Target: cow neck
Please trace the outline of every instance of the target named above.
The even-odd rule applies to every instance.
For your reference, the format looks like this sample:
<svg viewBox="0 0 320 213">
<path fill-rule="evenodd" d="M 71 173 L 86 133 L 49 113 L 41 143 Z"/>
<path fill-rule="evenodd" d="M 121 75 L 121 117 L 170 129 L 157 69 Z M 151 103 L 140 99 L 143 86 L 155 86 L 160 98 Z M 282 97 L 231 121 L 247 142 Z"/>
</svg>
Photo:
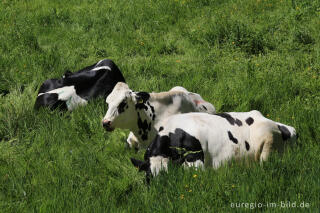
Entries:
<svg viewBox="0 0 320 213">
<path fill-rule="evenodd" d="M 142 142 L 143 147 L 144 146 L 149 145 L 149 143 L 153 138 L 156 134 L 156 130 L 154 126 L 155 116 L 156 118 L 154 107 L 149 101 L 144 102 L 146 103 L 142 103 L 136 104 L 137 118 L 137 129 L 133 131 L 136 137 L 138 137 L 139 141 Z"/>
</svg>

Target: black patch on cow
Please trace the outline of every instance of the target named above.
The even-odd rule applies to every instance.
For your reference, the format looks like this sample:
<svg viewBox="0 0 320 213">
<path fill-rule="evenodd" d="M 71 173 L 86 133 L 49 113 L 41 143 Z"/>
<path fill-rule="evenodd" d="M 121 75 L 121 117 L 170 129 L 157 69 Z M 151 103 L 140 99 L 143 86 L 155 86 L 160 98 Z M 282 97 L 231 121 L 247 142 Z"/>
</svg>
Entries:
<svg viewBox="0 0 320 213">
<path fill-rule="evenodd" d="M 148 102 L 147 103 L 151 110 L 152 114 L 152 116 L 150 116 L 154 122 L 156 116 L 155 113 L 154 107 Z"/>
<path fill-rule="evenodd" d="M 159 132 L 163 130 L 164 128 L 165 127 L 161 126 L 158 131 Z"/>
<path fill-rule="evenodd" d="M 119 104 L 118 109 L 119 114 L 125 111 L 125 108 L 127 108 L 127 104 L 126 101 L 123 101 Z"/>
<path fill-rule="evenodd" d="M 146 103 L 150 108 L 152 113 L 154 114 L 155 112 L 154 108 L 150 103 L 148 100 Z"/>
<path fill-rule="evenodd" d="M 284 141 L 290 138 L 291 136 L 291 134 L 287 127 L 286 127 L 282 125 L 278 125 L 278 127 L 281 132 L 282 138 Z"/>
<path fill-rule="evenodd" d="M 249 151 L 250 147 L 249 143 L 246 141 L 245 142 L 245 146 L 247 151 Z"/>
<path fill-rule="evenodd" d="M 236 117 L 236 119 L 231 116 L 230 114 L 226 113 L 219 113 L 215 115 L 225 118 L 231 125 L 237 124 L 235 125 L 242 126 L 242 122 L 238 119 Z"/>
<path fill-rule="evenodd" d="M 184 161 L 191 162 L 195 162 L 196 160 L 200 160 L 204 163 L 204 154 L 199 140 L 182 129 L 178 128 L 176 128 L 174 133 L 169 133 L 170 143 L 170 156 L 172 159 L 174 163 L 182 164 Z"/>
<path fill-rule="evenodd" d="M 137 92 L 136 94 L 136 98 L 139 103 L 139 100 L 142 100 L 144 104 L 145 103 L 146 103 L 149 98 L 150 98 L 150 94 L 146 92 Z"/>
<path fill-rule="evenodd" d="M 186 161 L 189 162 L 195 162 L 196 160 L 200 160 L 204 163 L 204 154 L 201 145 L 200 141 L 180 128 L 176 128 L 174 133 L 169 133 L 169 135 L 159 136 L 158 134 L 149 146 L 145 154 L 145 160 L 147 160 L 153 156 L 159 156 L 168 157 L 172 159 L 174 163 L 181 164 Z"/>
<path fill-rule="evenodd" d="M 235 119 L 235 123 L 239 126 L 242 126 L 242 121 L 238 119 Z"/>
<path fill-rule="evenodd" d="M 147 120 L 142 121 L 141 117 L 140 116 L 139 111 L 138 113 L 138 121 L 139 135 L 141 135 L 142 140 L 147 140 L 148 138 L 148 131 L 152 130 L 151 129 L 151 121 L 149 124 Z"/>
<path fill-rule="evenodd" d="M 227 113 L 219 113 L 215 115 L 225 118 L 231 125 L 234 125 L 235 121 L 233 117 Z"/>
<path fill-rule="evenodd" d="M 153 114 L 155 113 L 154 107 L 150 104 L 149 105 Z"/>
<path fill-rule="evenodd" d="M 238 142 L 238 140 L 234 137 L 230 131 L 228 131 L 228 135 L 230 140 L 234 143 L 237 144 Z"/>
<path fill-rule="evenodd" d="M 245 120 L 246 122 L 249 126 L 253 124 L 254 123 L 254 119 L 251 117 L 250 117 Z"/>
<path fill-rule="evenodd" d="M 142 110 L 142 109 L 147 111 L 148 109 L 147 105 L 143 103 L 137 103 L 135 106 L 136 111 L 137 109 Z"/>
<path fill-rule="evenodd" d="M 154 108 L 150 103 L 149 101 L 144 102 L 146 103 L 142 102 L 144 103 L 138 103 L 135 105 L 135 109 L 143 110 L 148 111 L 148 107 L 150 107 L 151 111 L 150 115 L 149 113 L 150 119 L 152 119 L 154 121 L 156 117 Z M 140 92 L 136 94 L 143 93 L 143 94 L 146 92 Z M 150 96 L 148 92 L 147 94 Z"/>
<path fill-rule="evenodd" d="M 202 106 L 206 111 L 207 109 L 203 104 Z"/>
</svg>

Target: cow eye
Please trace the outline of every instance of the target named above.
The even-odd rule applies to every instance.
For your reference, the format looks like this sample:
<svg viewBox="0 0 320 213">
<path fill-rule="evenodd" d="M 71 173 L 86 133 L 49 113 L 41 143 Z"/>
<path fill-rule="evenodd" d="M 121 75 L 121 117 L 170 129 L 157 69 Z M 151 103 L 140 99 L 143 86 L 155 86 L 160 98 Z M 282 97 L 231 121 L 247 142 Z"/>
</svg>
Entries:
<svg viewBox="0 0 320 213">
<path fill-rule="evenodd" d="M 124 112 L 124 111 L 127 106 L 127 105 L 126 101 L 123 101 L 119 104 L 118 109 L 119 114 L 120 113 Z"/>
</svg>

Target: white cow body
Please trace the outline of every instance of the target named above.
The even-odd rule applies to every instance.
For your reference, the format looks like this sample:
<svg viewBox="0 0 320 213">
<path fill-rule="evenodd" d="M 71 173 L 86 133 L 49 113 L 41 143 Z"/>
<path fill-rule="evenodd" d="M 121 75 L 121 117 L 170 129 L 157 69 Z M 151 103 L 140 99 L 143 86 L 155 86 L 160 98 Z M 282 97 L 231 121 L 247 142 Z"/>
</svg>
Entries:
<svg viewBox="0 0 320 213">
<path fill-rule="evenodd" d="M 58 96 L 58 100 L 67 102 L 66 103 L 67 109 L 70 111 L 74 110 L 77 106 L 83 106 L 87 104 L 87 100 L 84 99 L 77 95 L 76 91 L 74 86 L 67 86 L 60 88 L 51 90 L 45 93 L 40 93 L 39 92 L 38 97 L 46 94 L 57 94 Z"/>
<path fill-rule="evenodd" d="M 146 151 L 145 158 L 146 162 L 140 162 L 134 159 L 133 163 L 140 168 L 141 163 L 149 166 L 149 171 L 154 177 L 160 170 L 167 170 L 166 162 L 170 159 L 186 166 L 191 166 L 202 167 L 203 165 L 218 168 L 224 163 L 233 158 L 238 159 L 245 158 L 254 159 L 261 162 L 266 160 L 273 149 L 282 152 L 286 144 L 292 144 L 296 139 L 296 132 L 294 128 L 271 120 L 266 118 L 258 111 L 252 111 L 248 112 L 239 112 L 223 113 L 215 115 L 211 115 L 204 113 L 189 113 L 171 116 L 163 120 L 160 125 L 164 128 L 158 134 Z M 159 158 L 161 162 L 157 162 Z"/>
<path fill-rule="evenodd" d="M 129 146 L 137 147 L 137 145 L 144 147 L 149 145 L 152 140 L 156 135 L 160 127 L 159 122 L 165 118 L 175 114 L 191 112 L 198 112 L 215 113 L 215 109 L 213 105 L 203 100 L 201 96 L 195 93 L 188 92 L 187 90 L 182 87 L 175 87 L 171 90 L 167 92 L 156 93 L 134 92 L 124 83 L 120 82 L 115 87 L 111 94 L 107 97 L 106 101 L 109 106 L 108 110 L 103 120 L 103 124 L 108 131 L 112 130 L 116 128 L 128 129 L 132 131 L 129 135 L 127 142 L 131 145 Z"/>
</svg>

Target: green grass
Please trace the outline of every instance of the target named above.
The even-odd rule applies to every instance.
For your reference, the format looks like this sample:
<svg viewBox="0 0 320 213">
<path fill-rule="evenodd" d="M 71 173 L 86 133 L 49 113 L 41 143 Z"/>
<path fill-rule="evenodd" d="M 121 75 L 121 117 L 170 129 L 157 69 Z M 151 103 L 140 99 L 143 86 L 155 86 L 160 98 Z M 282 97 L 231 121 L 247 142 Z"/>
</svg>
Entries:
<svg viewBox="0 0 320 213">
<path fill-rule="evenodd" d="M 298 208 L 264 207 L 254 209 L 270 212 L 307 210 L 313 213 L 320 208 L 320 124 L 320 1 L 286 0 L 168 0 L 106 1 L 98 0 L 66 1 L 33 0 L 27 1 L 3 0 L 0 5 L 0 93 L 11 92 L 0 97 L 0 212 L 213 212 L 245 211 L 250 208 L 231 208 L 231 203 L 275 203 L 279 205 L 283 202 L 309 203 L 310 207 L 304 209 Z M 218 111 L 246 111 L 257 109 L 269 118 L 295 127 L 300 136 L 298 142 L 282 156 L 275 154 L 262 166 L 254 163 L 249 166 L 233 163 L 216 170 L 197 171 L 171 167 L 168 174 L 163 174 L 154 179 L 149 187 L 144 184 L 144 175 L 131 166 L 130 157 L 142 158 L 144 150 L 137 152 L 126 148 L 125 141 L 128 131 L 118 130 L 112 133 L 105 132 L 99 123 L 107 110 L 102 97 L 71 113 L 51 112 L 47 110 L 34 111 L 33 106 L 39 87 L 45 79 L 59 77 L 67 70 L 75 71 L 104 58 L 112 59 L 121 69 L 130 87 L 137 91 L 164 91 L 178 85 L 200 94 L 207 100 L 214 104 Z"/>
</svg>

